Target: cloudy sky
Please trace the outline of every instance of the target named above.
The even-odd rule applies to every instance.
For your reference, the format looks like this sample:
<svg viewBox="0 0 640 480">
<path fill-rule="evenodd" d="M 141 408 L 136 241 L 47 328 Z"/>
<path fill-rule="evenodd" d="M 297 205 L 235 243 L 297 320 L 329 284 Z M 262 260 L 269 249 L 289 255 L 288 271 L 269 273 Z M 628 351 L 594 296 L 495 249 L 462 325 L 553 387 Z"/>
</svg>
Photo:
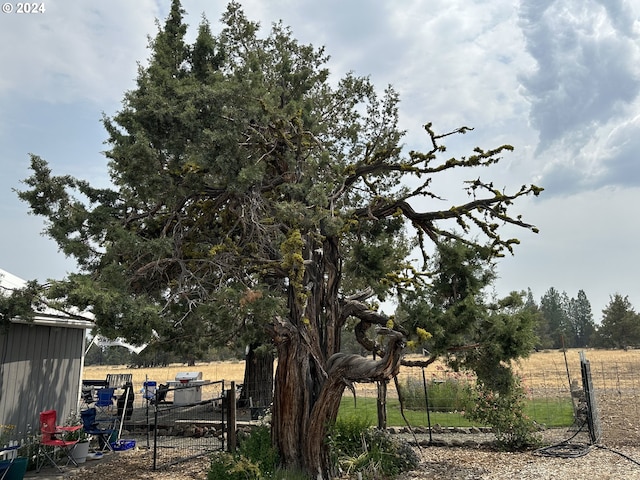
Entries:
<svg viewBox="0 0 640 480">
<path fill-rule="evenodd" d="M 466 125 L 476 129 L 468 135 L 448 138 L 449 153 L 464 154 L 476 146 L 488 148 L 507 143 L 516 147 L 493 171 L 483 172 L 483 179 L 493 178 L 496 185 L 517 189 L 526 182 L 546 188 L 541 197 L 518 203 L 516 212 L 541 229 L 538 235 L 521 231 L 510 232 L 522 240 L 513 257 L 504 258 L 499 265 L 498 294 L 531 288 L 537 301 L 551 286 L 573 298 L 583 289 L 590 301 L 596 322 L 612 294 L 621 293 L 640 311 L 640 250 L 637 243 L 640 238 L 640 164 L 637 160 L 640 145 L 640 3 L 626 0 L 416 0 L 323 0 L 241 0 L 248 18 L 260 21 L 264 29 L 281 19 L 301 42 L 326 47 L 335 79 L 349 71 L 369 76 L 380 89 L 391 83 L 401 95 L 401 120 L 408 148 L 428 147 L 421 125 L 430 121 L 441 133 Z M 55 174 L 70 174 L 104 186 L 108 183 L 103 141 L 107 138 L 99 118 L 117 112 L 124 92 L 134 86 L 138 62 L 148 59 L 147 38 L 156 34 L 156 19 L 165 22 L 170 0 L 112 0 L 105 2 L 46 0 L 44 13 L 0 13 L 0 212 L 3 232 L 0 238 L 0 267 L 25 279 L 60 278 L 76 266 L 57 251 L 55 243 L 41 236 L 43 219 L 31 216 L 12 190 L 28 175 L 28 153 L 36 153 L 48 161 Z M 183 0 L 191 41 L 203 13 L 211 21 L 214 32 L 226 1 Z M 440 184 L 443 197 L 459 195 L 460 184 Z"/>
</svg>

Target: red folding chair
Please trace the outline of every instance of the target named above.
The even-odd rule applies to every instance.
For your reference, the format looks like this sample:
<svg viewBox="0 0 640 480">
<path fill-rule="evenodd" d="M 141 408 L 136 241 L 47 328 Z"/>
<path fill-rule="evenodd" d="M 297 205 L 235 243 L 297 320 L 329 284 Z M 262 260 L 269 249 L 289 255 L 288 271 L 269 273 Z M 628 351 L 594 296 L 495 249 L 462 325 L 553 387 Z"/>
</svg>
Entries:
<svg viewBox="0 0 640 480">
<path fill-rule="evenodd" d="M 56 461 L 56 451 L 61 452 L 67 459 L 65 466 L 71 462 L 74 466 L 79 466 L 70 454 L 72 449 L 79 440 L 64 440 L 64 433 L 75 431 L 83 427 L 81 425 L 64 427 L 57 425 L 57 414 L 56 410 L 48 410 L 40 413 L 40 430 L 41 436 L 39 444 L 39 453 L 36 468 L 38 473 L 47 459 L 59 472 L 64 471 Z"/>
</svg>

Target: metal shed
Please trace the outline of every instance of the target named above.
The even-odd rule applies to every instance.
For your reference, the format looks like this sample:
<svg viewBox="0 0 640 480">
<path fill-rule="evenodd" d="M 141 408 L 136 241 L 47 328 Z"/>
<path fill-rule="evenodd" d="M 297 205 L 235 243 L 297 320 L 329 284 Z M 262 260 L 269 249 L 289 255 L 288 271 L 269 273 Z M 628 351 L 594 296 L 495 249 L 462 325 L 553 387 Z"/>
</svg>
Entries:
<svg viewBox="0 0 640 480">
<path fill-rule="evenodd" d="M 33 321 L 28 321 L 18 318 L 12 320 L 6 331 L 0 331 L 0 424 L 14 425 L 16 433 L 23 435 L 29 432 L 37 433 L 39 428 L 39 413 L 44 410 L 51 409 L 57 410 L 60 424 L 72 412 L 77 410 L 81 386 L 86 330 L 92 328 L 94 324 L 88 317 L 84 320 L 70 317 L 51 308 L 37 314 Z M 25 281 L 5 271 L 0 268 L 0 282 L 3 294 L 25 285 Z"/>
</svg>

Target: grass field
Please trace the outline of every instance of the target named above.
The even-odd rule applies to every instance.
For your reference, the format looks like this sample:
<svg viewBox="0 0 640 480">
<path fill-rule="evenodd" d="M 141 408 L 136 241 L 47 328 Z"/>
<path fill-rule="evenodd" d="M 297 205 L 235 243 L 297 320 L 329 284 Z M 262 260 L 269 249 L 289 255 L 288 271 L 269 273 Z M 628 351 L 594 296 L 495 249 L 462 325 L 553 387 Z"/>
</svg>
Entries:
<svg viewBox="0 0 640 480">
<path fill-rule="evenodd" d="M 569 390 L 569 380 L 580 382 L 580 350 L 569 350 L 565 353 L 561 351 L 538 351 L 514 366 L 523 379 L 523 383 L 530 392 L 528 412 L 536 420 L 549 426 L 563 426 L 571 423 L 572 407 Z M 227 386 L 233 381 L 241 385 L 244 374 L 244 361 L 200 363 L 193 367 L 177 364 L 164 367 L 132 369 L 122 366 L 87 366 L 84 370 L 83 379 L 105 379 L 107 374 L 128 373 L 132 374 L 135 390 L 139 391 L 146 380 L 155 380 L 158 384 L 173 380 L 178 372 L 191 371 L 203 372 L 203 379 L 213 381 L 224 380 Z M 640 385 L 636 372 L 640 370 L 640 350 L 587 350 L 583 352 L 590 363 L 594 384 L 601 389 L 634 389 Z M 375 386 L 371 384 L 358 384 L 356 388 L 357 396 L 355 408 L 352 393 L 346 392 L 340 414 L 351 414 L 356 408 L 359 415 L 371 415 L 375 420 Z M 442 363 L 437 362 L 425 369 L 426 380 L 465 379 L 466 375 L 448 370 Z M 388 425 L 404 425 L 393 384 L 389 384 Z M 467 421 L 459 414 L 433 412 L 431 416 L 431 423 L 445 425 L 468 425 Z M 426 425 L 426 411 L 408 411 L 407 416 L 413 425 Z M 401 380 L 410 376 L 422 379 L 421 368 L 402 367 L 399 376 Z M 407 356 L 417 360 L 418 356 Z M 206 386 L 202 393 L 206 397 Z"/>
<path fill-rule="evenodd" d="M 132 373 L 135 387 L 141 386 L 145 380 L 152 380 L 161 383 L 174 379 L 177 373 L 187 371 L 198 371 L 203 373 L 203 379 L 214 381 L 221 380 L 243 383 L 244 361 L 236 361 L 198 363 L 194 368 L 179 364 L 173 364 L 166 367 L 131 369 L 124 366 L 85 366 L 83 379 L 104 379 L 108 373 Z M 640 370 L 640 350 L 586 350 L 585 355 L 591 366 L 594 382 L 602 384 L 605 389 L 607 385 L 638 386 L 637 374 Z M 529 387 L 566 387 L 568 381 L 565 360 L 565 353 L 557 350 L 534 353 L 529 357 L 520 361 L 515 367 Z M 566 358 L 571 378 L 580 379 L 580 367 L 579 350 L 571 349 L 566 352 Z M 446 378 L 454 373 L 446 369 L 442 363 L 436 362 L 426 369 L 427 378 Z M 402 367 L 400 376 L 418 374 L 419 369 Z M 415 359 L 419 357 L 410 355 L 406 358 Z"/>
<path fill-rule="evenodd" d="M 543 399 L 528 401 L 524 412 L 536 422 L 549 428 L 566 427 L 572 425 L 574 418 L 573 406 L 571 399 Z M 404 414 L 411 427 L 433 425 L 465 427 L 474 425 L 460 412 L 430 412 L 427 418 L 426 408 L 421 410 L 409 410 L 405 409 Z M 342 400 L 339 413 L 340 417 L 356 416 L 360 418 L 366 418 L 372 426 L 377 424 L 377 412 L 376 399 L 371 397 L 357 398 L 355 402 L 353 398 L 345 395 Z M 399 401 L 396 399 L 392 399 L 387 402 L 387 425 L 392 426 L 404 426 L 405 422 L 401 412 Z"/>
</svg>

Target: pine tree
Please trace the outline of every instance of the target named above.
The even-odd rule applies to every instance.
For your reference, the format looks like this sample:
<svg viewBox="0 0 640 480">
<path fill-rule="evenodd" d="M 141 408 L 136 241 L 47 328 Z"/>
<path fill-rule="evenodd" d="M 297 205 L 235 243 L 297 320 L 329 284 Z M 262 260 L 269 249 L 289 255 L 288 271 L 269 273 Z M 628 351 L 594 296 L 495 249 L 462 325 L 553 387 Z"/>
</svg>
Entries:
<svg viewBox="0 0 640 480">
<path fill-rule="evenodd" d="M 581 348 L 589 346 L 591 338 L 595 331 L 595 326 L 590 303 L 587 298 L 586 294 L 583 290 L 579 290 L 576 298 L 571 298 L 569 305 L 569 316 L 575 333 L 575 337 L 571 346 Z"/>
<path fill-rule="evenodd" d="M 629 301 L 627 296 L 623 297 L 617 293 L 611 297 L 609 302 L 603 311 L 603 318 L 600 327 L 597 332 L 598 346 L 606 348 L 623 348 L 640 345 L 640 315 L 637 314 Z"/>
<path fill-rule="evenodd" d="M 551 348 L 569 348 L 574 337 L 573 328 L 569 320 L 567 311 L 568 299 L 566 292 L 560 293 L 554 287 L 550 287 L 540 300 L 540 311 L 547 326 L 548 337 L 551 339 Z"/>
</svg>

